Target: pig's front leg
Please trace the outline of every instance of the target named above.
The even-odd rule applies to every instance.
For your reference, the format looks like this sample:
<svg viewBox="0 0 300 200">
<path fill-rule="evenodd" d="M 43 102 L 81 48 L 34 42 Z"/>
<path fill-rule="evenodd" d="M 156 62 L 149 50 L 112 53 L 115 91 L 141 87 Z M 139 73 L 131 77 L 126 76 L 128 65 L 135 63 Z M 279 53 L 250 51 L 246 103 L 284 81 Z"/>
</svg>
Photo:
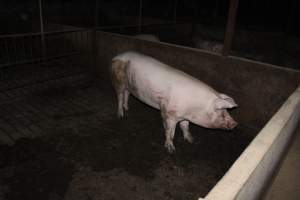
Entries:
<svg viewBox="0 0 300 200">
<path fill-rule="evenodd" d="M 165 142 L 165 146 L 169 152 L 169 153 L 173 153 L 175 150 L 174 143 L 173 145 L 173 140 L 175 132 L 177 122 L 176 118 L 171 110 L 171 112 L 169 112 L 164 109 L 162 109 L 162 113 L 163 123 L 165 131 L 165 135 L 166 139 Z"/>
<path fill-rule="evenodd" d="M 184 137 L 184 139 L 188 141 L 189 143 L 193 143 L 193 138 L 189 130 L 189 121 L 185 120 L 184 120 L 180 122 L 180 127 L 183 133 Z"/>
<path fill-rule="evenodd" d="M 171 119 L 164 119 L 164 122 L 163 122 L 165 130 L 165 135 L 166 139 L 165 142 L 165 146 L 169 152 L 169 153 L 173 153 L 175 150 L 174 143 L 173 145 L 173 140 L 175 132 L 176 125 L 176 121 L 175 121 Z"/>
</svg>

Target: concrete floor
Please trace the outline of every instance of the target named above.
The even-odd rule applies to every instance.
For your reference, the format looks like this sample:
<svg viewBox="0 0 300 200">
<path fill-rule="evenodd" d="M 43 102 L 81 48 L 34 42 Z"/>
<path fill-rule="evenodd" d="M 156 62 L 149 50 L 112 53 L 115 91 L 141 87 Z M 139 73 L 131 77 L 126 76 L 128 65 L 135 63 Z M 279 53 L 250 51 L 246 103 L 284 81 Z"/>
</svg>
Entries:
<svg viewBox="0 0 300 200">
<path fill-rule="evenodd" d="M 292 143 L 290 144 L 290 148 L 281 164 L 281 165 L 271 184 L 270 188 L 267 190 L 266 195 L 261 199 L 268 200 L 299 200 L 300 198 L 300 141 L 300 126 L 298 126 L 293 139 Z"/>
<path fill-rule="evenodd" d="M 44 90 L 37 85 L 32 95 L 15 97 L 0 103 L 0 200 L 38 199 L 63 200 L 118 199 L 121 195 L 123 200 L 140 199 L 146 200 L 159 199 L 167 200 L 182 199 L 194 199 L 205 196 L 208 192 L 224 174 L 253 138 L 247 137 L 258 131 L 241 124 L 236 130 L 228 132 L 220 130 L 206 129 L 194 125 L 190 126 L 194 139 L 194 144 L 190 144 L 184 141 L 182 134 L 178 128 L 174 140 L 177 152 L 173 155 L 168 154 L 163 144 L 164 140 L 163 127 L 160 114 L 157 110 L 143 104 L 134 98 L 130 96 L 129 105 L 130 109 L 123 120 L 119 120 L 116 115 L 116 100 L 114 92 L 108 83 L 96 84 L 88 83 L 75 87 L 48 87 Z"/>
</svg>

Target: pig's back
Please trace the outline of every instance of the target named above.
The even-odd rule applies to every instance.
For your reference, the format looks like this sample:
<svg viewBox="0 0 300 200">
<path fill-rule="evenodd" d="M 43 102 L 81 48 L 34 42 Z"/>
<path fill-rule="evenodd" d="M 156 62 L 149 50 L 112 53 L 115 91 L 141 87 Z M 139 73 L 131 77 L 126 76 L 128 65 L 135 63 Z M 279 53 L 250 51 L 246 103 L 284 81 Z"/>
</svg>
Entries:
<svg viewBox="0 0 300 200">
<path fill-rule="evenodd" d="M 114 58 L 115 59 L 120 59 L 124 61 L 129 61 L 127 72 L 128 82 L 132 93 L 141 100 L 150 105 L 158 109 L 162 99 L 168 99 L 172 98 L 181 101 L 185 104 L 193 102 L 186 102 L 188 101 L 193 101 L 193 99 L 197 99 L 198 102 L 200 97 L 202 99 L 207 99 L 211 96 L 214 96 L 216 92 L 210 87 L 199 80 L 183 72 L 173 68 L 150 57 L 134 52 L 127 52 Z M 192 96 L 194 98 L 189 98 Z"/>
</svg>

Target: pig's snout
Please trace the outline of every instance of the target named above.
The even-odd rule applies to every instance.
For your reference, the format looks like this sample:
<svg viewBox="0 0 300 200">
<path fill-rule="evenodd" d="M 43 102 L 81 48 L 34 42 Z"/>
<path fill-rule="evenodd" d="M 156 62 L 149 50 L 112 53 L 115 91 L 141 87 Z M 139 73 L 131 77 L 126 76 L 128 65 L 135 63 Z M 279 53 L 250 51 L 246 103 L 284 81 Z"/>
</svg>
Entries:
<svg viewBox="0 0 300 200">
<path fill-rule="evenodd" d="M 232 130 L 230 129 L 234 129 L 238 124 L 235 120 L 231 119 L 233 120 L 229 120 L 227 123 L 227 124 L 226 128 Z"/>
</svg>

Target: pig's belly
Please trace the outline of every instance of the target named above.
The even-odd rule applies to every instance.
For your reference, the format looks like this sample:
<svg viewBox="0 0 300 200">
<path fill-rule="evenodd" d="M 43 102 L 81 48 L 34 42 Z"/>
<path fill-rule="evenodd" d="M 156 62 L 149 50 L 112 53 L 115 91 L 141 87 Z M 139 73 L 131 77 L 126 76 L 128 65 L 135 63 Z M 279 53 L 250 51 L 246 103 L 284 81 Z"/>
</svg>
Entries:
<svg viewBox="0 0 300 200">
<path fill-rule="evenodd" d="M 153 107 L 157 109 L 160 109 L 160 105 L 162 98 L 163 100 L 162 92 L 157 89 L 153 88 L 152 86 L 148 84 L 143 82 L 139 82 L 138 84 L 129 84 L 128 87 L 131 94 L 140 100 L 148 105 Z"/>
</svg>

